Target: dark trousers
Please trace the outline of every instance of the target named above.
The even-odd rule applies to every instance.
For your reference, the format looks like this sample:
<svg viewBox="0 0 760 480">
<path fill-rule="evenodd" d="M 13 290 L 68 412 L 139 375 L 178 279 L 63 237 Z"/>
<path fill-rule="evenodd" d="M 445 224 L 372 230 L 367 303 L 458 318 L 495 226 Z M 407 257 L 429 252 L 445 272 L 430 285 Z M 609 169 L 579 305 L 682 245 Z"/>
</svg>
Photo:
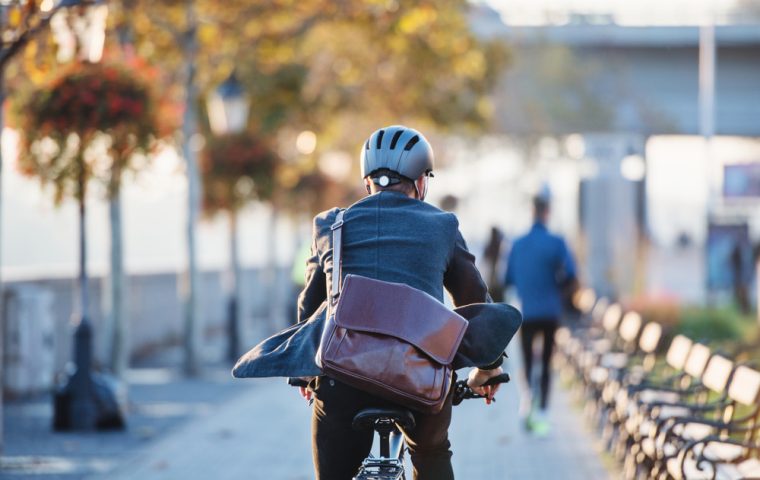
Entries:
<svg viewBox="0 0 760 480">
<path fill-rule="evenodd" d="M 546 409 L 548 405 L 548 401 L 550 384 L 550 362 L 554 346 L 554 338 L 558 325 L 558 319 L 554 318 L 543 318 L 539 319 L 526 319 L 521 326 L 521 339 L 525 374 L 529 386 L 532 386 L 533 345 L 536 334 L 542 335 L 543 339 L 543 347 L 541 355 L 542 365 L 540 379 L 540 409 Z"/>
<path fill-rule="evenodd" d="M 386 408 L 403 408 L 327 377 L 318 377 L 314 388 L 315 398 L 312 419 L 312 445 L 316 480 L 350 480 L 356 473 L 362 462 L 370 452 L 374 434 L 372 430 L 357 431 L 352 428 L 353 417 L 361 410 L 369 407 Z M 453 480 L 450 445 L 448 438 L 448 428 L 451 422 L 451 394 L 440 414 L 428 415 L 414 412 L 416 427 L 404 433 L 413 466 L 415 480 Z"/>
</svg>

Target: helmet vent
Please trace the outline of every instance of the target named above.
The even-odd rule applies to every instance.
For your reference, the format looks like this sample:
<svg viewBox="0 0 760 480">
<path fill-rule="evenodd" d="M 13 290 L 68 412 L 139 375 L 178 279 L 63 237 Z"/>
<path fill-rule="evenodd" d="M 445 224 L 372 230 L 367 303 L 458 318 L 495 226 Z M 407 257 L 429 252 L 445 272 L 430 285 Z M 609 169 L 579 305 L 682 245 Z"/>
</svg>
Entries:
<svg viewBox="0 0 760 480">
<path fill-rule="evenodd" d="M 404 148 L 405 151 L 408 151 L 412 149 L 419 141 L 419 137 L 420 136 L 416 135 L 409 140 Z"/>
<path fill-rule="evenodd" d="M 384 134 L 384 130 L 380 130 L 378 133 L 377 139 L 376 142 L 376 148 L 379 149 L 380 149 L 382 145 L 382 141 Z"/>
<path fill-rule="evenodd" d="M 394 134 L 391 141 L 390 148 L 391 150 L 395 149 L 397 143 L 400 137 L 403 133 L 403 130 L 399 130 L 394 133 Z"/>
<path fill-rule="evenodd" d="M 369 148 L 369 138 L 365 143 L 365 149 L 368 150 L 369 150 L 370 146 Z"/>
</svg>

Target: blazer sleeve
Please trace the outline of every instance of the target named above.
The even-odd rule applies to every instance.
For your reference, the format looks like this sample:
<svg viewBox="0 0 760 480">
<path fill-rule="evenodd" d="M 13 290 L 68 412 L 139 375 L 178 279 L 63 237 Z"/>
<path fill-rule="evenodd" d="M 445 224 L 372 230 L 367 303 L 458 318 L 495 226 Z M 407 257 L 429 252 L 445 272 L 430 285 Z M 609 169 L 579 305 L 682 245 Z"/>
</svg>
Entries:
<svg viewBox="0 0 760 480">
<path fill-rule="evenodd" d="M 298 298 L 298 305 L 297 322 L 299 323 L 310 318 L 327 298 L 326 276 L 319 262 L 319 253 L 314 242 L 311 250 L 311 255 L 307 262 L 304 287 Z"/>
<path fill-rule="evenodd" d="M 461 232 L 457 229 L 454 245 L 447 269 L 444 275 L 444 286 L 451 295 L 456 307 L 477 303 L 490 303 L 491 299 L 486 286 L 475 264 L 475 257 L 468 249 Z"/>
</svg>

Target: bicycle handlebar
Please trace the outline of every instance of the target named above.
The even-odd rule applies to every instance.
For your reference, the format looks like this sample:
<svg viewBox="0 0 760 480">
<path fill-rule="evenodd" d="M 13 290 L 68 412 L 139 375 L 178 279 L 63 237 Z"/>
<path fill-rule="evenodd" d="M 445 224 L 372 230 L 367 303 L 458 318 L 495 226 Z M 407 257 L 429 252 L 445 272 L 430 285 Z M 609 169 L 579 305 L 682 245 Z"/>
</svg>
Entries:
<svg viewBox="0 0 760 480">
<path fill-rule="evenodd" d="M 303 378 L 297 377 L 290 377 L 286 379 L 288 384 L 289 385 L 293 387 L 304 387 L 304 388 L 308 387 L 309 383 L 305 380 Z"/>
<path fill-rule="evenodd" d="M 464 399 L 485 398 L 484 396 L 476 393 L 467 385 L 467 380 L 459 380 L 453 386 L 453 405 L 459 405 Z M 493 377 L 486 382 L 483 386 L 491 386 L 504 383 L 508 383 L 511 379 L 508 373 L 501 373 L 503 374 Z M 292 386 L 299 386 L 304 387 L 309 386 L 307 382 L 300 378 L 288 378 L 288 384 Z"/>
<path fill-rule="evenodd" d="M 483 398 L 486 397 L 473 391 L 467 384 L 467 380 L 460 380 L 455 383 L 453 395 L 453 405 L 459 405 L 464 399 Z M 503 373 L 494 377 L 493 377 L 486 382 L 483 386 L 491 386 L 504 383 L 508 383 L 511 379 L 508 373 Z"/>
</svg>

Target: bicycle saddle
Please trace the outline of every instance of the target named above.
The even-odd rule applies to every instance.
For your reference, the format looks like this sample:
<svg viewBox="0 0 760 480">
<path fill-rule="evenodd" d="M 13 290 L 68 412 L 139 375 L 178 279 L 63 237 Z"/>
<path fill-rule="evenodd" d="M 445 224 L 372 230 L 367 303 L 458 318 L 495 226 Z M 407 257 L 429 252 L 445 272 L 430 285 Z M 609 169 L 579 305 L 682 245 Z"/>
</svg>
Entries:
<svg viewBox="0 0 760 480">
<path fill-rule="evenodd" d="M 352 425 L 354 429 L 358 430 L 372 428 L 377 420 L 386 419 L 392 421 L 403 429 L 415 428 L 415 420 L 413 415 L 409 410 L 374 408 L 369 408 L 360 411 L 354 418 Z"/>
</svg>

